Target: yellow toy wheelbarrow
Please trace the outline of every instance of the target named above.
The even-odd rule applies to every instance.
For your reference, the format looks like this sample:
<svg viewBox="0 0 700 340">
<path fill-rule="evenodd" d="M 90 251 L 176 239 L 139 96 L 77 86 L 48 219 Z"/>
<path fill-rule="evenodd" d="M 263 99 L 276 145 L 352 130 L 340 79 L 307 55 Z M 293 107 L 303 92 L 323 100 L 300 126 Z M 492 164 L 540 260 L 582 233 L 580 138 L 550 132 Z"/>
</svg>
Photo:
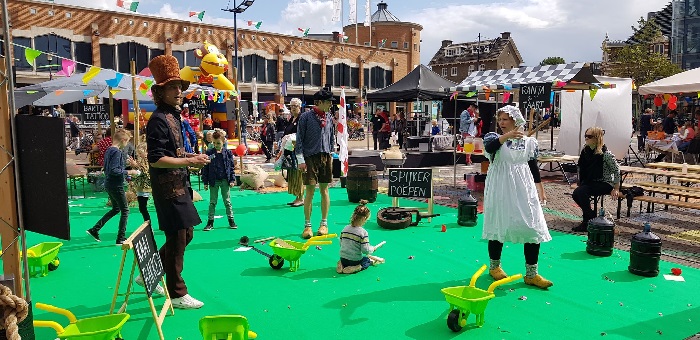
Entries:
<svg viewBox="0 0 700 340">
<path fill-rule="evenodd" d="M 63 243 L 61 242 L 42 242 L 27 249 L 27 261 L 31 276 L 47 276 L 49 271 L 53 271 L 57 269 L 60 264 L 60 261 L 58 257 L 58 253 Z M 2 254 L 1 249 L 0 254 Z"/>
<path fill-rule="evenodd" d="M 78 320 L 70 311 L 64 309 L 41 303 L 37 303 L 35 308 L 62 315 L 68 318 L 70 322 L 69 326 L 64 327 L 54 321 L 33 321 L 34 327 L 46 327 L 53 328 L 56 332 L 59 339 L 80 340 L 108 340 L 121 339 L 121 329 L 131 315 L 125 313 L 121 314 L 114 314 Z"/>
<path fill-rule="evenodd" d="M 484 312 L 490 299 L 495 297 L 494 291 L 496 287 L 522 278 L 522 274 L 518 274 L 493 282 L 486 291 L 475 287 L 476 279 L 486 270 L 487 266 L 483 265 L 472 277 L 469 286 L 461 286 L 444 288 L 441 290 L 450 306 L 450 312 L 447 319 L 447 324 L 450 329 L 455 332 L 459 332 L 466 324 L 469 314 L 472 313 L 476 315 L 476 323 L 477 327 L 482 327 L 484 323 Z"/>
<path fill-rule="evenodd" d="M 290 271 L 296 271 L 299 266 L 299 259 L 307 250 L 311 245 L 323 245 L 332 244 L 332 241 L 324 239 L 335 238 L 338 234 L 330 234 L 326 235 L 312 237 L 304 243 L 287 240 L 277 239 L 273 240 L 269 244 L 272 248 L 274 253 L 269 259 L 270 266 L 274 269 L 280 269 L 283 265 L 285 260 L 289 261 L 290 265 Z"/>
</svg>

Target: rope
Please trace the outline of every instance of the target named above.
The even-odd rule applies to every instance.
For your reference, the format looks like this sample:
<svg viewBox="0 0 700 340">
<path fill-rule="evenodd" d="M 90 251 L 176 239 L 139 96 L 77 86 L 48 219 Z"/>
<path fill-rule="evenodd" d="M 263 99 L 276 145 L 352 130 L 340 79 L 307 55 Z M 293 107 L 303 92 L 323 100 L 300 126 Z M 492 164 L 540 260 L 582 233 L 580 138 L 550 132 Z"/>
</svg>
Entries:
<svg viewBox="0 0 700 340">
<path fill-rule="evenodd" d="M 28 306 L 26 301 L 22 298 L 13 295 L 10 289 L 4 285 L 0 285 L 0 313 L 3 317 L 4 322 L 0 324 L 0 330 L 6 329 L 6 337 L 10 340 L 22 340 L 18 332 L 18 328 L 17 323 L 22 321 L 28 316 Z"/>
</svg>

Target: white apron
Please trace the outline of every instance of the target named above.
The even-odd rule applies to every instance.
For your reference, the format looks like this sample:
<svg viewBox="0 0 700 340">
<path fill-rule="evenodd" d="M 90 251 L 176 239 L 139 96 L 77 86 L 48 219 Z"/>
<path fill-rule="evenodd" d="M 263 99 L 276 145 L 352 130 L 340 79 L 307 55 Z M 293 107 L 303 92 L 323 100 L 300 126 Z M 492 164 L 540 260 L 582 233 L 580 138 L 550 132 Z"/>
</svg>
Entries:
<svg viewBox="0 0 700 340">
<path fill-rule="evenodd" d="M 484 199 L 484 220 L 482 238 L 488 240 L 496 240 L 502 243 L 540 243 L 550 241 L 551 239 L 542 211 L 534 181 L 527 162 L 536 157 L 537 139 L 530 137 L 524 137 L 520 140 L 504 143 L 495 155 L 487 154 L 491 162 L 485 184 Z"/>
</svg>

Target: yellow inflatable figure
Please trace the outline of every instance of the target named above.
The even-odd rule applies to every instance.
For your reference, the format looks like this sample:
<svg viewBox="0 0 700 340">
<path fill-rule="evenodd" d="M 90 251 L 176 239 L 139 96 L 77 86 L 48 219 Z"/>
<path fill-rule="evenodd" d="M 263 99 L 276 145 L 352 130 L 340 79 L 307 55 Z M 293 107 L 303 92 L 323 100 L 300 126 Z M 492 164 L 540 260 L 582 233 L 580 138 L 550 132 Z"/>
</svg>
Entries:
<svg viewBox="0 0 700 340">
<path fill-rule="evenodd" d="M 195 56 L 202 59 L 199 67 L 193 67 L 187 66 L 181 69 L 180 73 L 180 77 L 184 80 L 199 84 L 208 84 L 219 90 L 235 90 L 234 86 L 224 75 L 228 68 L 228 62 L 225 57 L 216 46 L 204 41 L 202 46 L 195 50 Z"/>
</svg>

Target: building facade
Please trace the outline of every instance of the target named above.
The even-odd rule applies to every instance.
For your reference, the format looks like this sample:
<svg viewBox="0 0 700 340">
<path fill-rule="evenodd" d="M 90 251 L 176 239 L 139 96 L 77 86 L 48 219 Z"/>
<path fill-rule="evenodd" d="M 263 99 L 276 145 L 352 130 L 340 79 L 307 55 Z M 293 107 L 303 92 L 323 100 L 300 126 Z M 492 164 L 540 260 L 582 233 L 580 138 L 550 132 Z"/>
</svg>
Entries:
<svg viewBox="0 0 700 340">
<path fill-rule="evenodd" d="M 182 66 L 199 66 L 194 52 L 205 40 L 220 48 L 233 67 L 234 63 L 234 29 L 230 27 L 132 13 L 107 11 L 29 0 L 14 0 L 9 3 L 14 60 L 18 86 L 50 80 L 60 68 L 60 58 L 71 59 L 83 64 L 130 73 L 130 61 L 135 60 L 137 73 L 147 67 L 149 60 L 158 55 L 166 54 L 175 56 Z M 335 94 L 339 94 L 341 86 L 345 88 L 347 96 L 358 100 L 363 86 L 370 91 L 383 88 L 400 79 L 413 69 L 413 63 L 419 63 L 419 52 L 409 49 L 357 44 L 351 38 L 346 44 L 338 33 L 330 39 L 302 37 L 238 28 L 238 64 L 239 86 L 243 100 L 251 98 L 252 83 L 254 77 L 260 101 L 280 102 L 314 93 L 327 84 L 331 84 Z M 418 45 L 422 26 L 398 22 L 393 29 L 377 29 L 376 39 L 394 39 L 388 33 L 403 31 L 416 33 Z M 46 53 L 37 58 L 34 65 L 29 65 L 23 56 L 26 46 Z M 88 66 L 78 64 L 76 72 L 84 72 Z M 372 28 L 392 25 L 385 23 L 377 23 Z M 287 97 L 282 96 L 281 87 L 286 87 Z M 232 79 L 232 66 L 226 75 Z"/>
<path fill-rule="evenodd" d="M 440 48 L 433 57 L 428 65 L 432 70 L 445 78 L 459 84 L 463 80 L 472 72 L 476 71 L 515 68 L 519 67 L 523 60 L 511 36 L 510 32 L 503 32 L 499 38 L 462 43 L 454 43 L 450 40 L 443 40 Z"/>
</svg>

